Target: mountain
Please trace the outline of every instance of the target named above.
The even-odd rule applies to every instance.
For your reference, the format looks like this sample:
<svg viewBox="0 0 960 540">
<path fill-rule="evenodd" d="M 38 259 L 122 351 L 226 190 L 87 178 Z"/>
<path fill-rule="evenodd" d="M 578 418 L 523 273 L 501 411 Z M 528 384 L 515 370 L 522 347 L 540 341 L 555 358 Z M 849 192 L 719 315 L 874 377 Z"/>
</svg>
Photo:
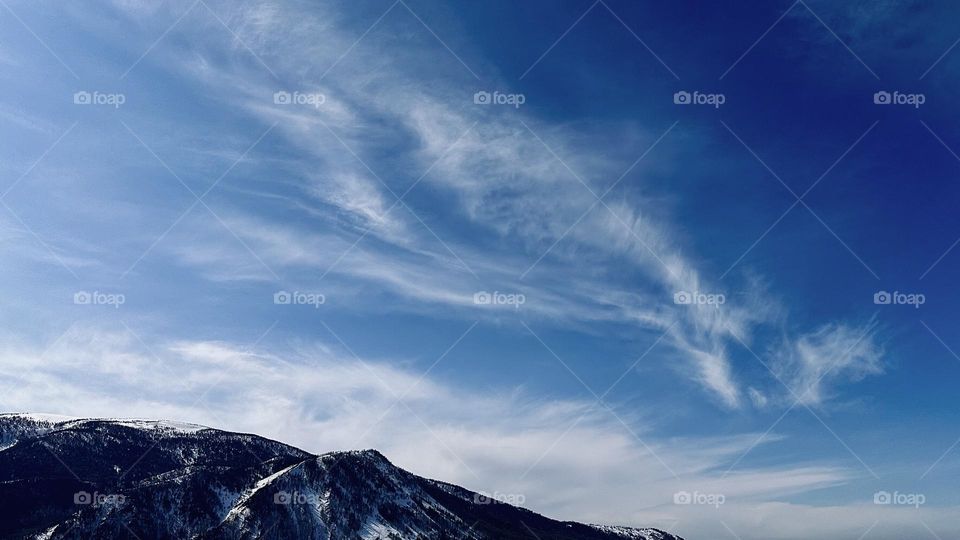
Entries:
<svg viewBox="0 0 960 540">
<path fill-rule="evenodd" d="M 255 435 L 227 432 L 190 424 L 162 421 L 85 419 L 23 414 L 2 414 L 0 422 L 0 539 L 226 539 L 473 540 L 493 539 L 586 540 L 683 540 L 659 530 L 559 522 L 448 483 L 422 478 L 395 466 L 376 450 L 314 454 Z"/>
</svg>

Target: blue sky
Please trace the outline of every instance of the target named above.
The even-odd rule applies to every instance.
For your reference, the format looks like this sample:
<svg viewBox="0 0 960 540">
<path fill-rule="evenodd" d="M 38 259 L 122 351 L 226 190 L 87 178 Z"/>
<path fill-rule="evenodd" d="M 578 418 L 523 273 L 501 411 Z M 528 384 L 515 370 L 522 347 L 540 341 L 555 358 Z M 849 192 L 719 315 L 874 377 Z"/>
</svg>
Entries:
<svg viewBox="0 0 960 540">
<path fill-rule="evenodd" d="M 692 538 L 946 538 L 957 535 L 955 478 L 960 470 L 955 383 L 960 374 L 953 279 L 959 268 L 960 131 L 953 83 L 960 68 L 954 5 L 928 2 L 757 2 L 715 6 L 617 1 L 536 3 L 324 2 L 102 2 L 82 6 L 4 0 L 1 11 L 0 236 L 3 345 L 0 351 L 2 409 L 113 417 L 164 417 L 263 434 L 315 451 L 375 446 L 407 469 L 492 493 L 522 494 L 531 509 L 566 519 L 655 526 Z M 874 504 L 877 492 L 924 496 L 923 506 Z M 675 504 L 676 493 L 723 495 L 724 505 Z M 678 104 L 678 91 L 720 105 Z M 880 291 L 902 293 L 891 304 L 874 302 Z M 290 304 L 274 302 L 280 291 L 297 294 Z M 491 303 L 476 302 L 482 292 L 499 293 Z"/>
</svg>

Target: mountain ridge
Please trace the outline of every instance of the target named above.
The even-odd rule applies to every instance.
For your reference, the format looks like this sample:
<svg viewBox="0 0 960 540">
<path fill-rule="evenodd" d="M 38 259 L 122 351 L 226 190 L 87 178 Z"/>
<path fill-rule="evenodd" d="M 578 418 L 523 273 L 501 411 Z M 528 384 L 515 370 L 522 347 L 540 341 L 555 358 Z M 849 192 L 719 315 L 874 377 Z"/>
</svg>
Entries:
<svg viewBox="0 0 960 540">
<path fill-rule="evenodd" d="M 77 418 L 38 414 L 0 413 L 0 500 L 12 501 L 0 507 L 0 537 L 52 540 L 79 538 L 110 538 L 281 539 L 292 538 L 368 540 L 465 540 L 537 538 L 544 540 L 683 540 L 658 529 L 597 525 L 558 521 L 445 482 L 421 477 L 395 466 L 376 449 L 315 454 L 253 434 L 230 432 L 193 424 L 160 420 Z"/>
</svg>

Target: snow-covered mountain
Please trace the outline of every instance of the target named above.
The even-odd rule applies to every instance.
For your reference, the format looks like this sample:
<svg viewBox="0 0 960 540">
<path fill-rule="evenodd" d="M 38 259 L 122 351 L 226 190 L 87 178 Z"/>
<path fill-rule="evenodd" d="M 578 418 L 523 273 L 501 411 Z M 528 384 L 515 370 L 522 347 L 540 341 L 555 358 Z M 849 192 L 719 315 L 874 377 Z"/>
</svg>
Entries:
<svg viewBox="0 0 960 540">
<path fill-rule="evenodd" d="M 376 450 L 314 454 L 255 435 L 226 432 L 195 425 L 164 421 L 77 419 L 47 415 L 2 414 L 0 424 L 0 538 L 61 539 L 228 539 L 471 540 L 496 539 L 585 540 L 682 540 L 655 529 L 587 525 L 553 520 L 447 483 L 421 478 L 395 466 Z"/>
</svg>

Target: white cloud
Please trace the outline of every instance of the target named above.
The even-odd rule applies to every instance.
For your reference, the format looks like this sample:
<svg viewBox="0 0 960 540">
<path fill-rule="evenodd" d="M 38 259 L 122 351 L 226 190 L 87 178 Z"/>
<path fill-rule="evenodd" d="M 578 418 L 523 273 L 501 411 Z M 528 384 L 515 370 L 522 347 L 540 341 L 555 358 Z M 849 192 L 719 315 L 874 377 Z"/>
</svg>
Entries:
<svg viewBox="0 0 960 540">
<path fill-rule="evenodd" d="M 748 394 L 750 398 L 754 405 L 758 408 L 765 408 L 769 402 L 769 398 L 762 392 L 756 388 L 750 387 L 748 390 Z"/>
<path fill-rule="evenodd" d="M 739 391 L 731 376 L 729 362 L 721 350 L 717 353 L 711 353 L 693 348 L 688 351 L 697 363 L 700 381 L 703 385 L 714 392 L 730 407 L 738 407 L 740 400 Z"/>
<path fill-rule="evenodd" d="M 883 373 L 882 350 L 876 342 L 876 322 L 872 321 L 861 327 L 852 327 L 844 325 L 828 324 L 813 332 L 784 343 L 777 353 L 774 370 L 791 390 L 790 400 L 809 405 L 820 405 L 830 399 L 830 384 L 842 380 L 860 380 L 869 375 Z"/>
</svg>

